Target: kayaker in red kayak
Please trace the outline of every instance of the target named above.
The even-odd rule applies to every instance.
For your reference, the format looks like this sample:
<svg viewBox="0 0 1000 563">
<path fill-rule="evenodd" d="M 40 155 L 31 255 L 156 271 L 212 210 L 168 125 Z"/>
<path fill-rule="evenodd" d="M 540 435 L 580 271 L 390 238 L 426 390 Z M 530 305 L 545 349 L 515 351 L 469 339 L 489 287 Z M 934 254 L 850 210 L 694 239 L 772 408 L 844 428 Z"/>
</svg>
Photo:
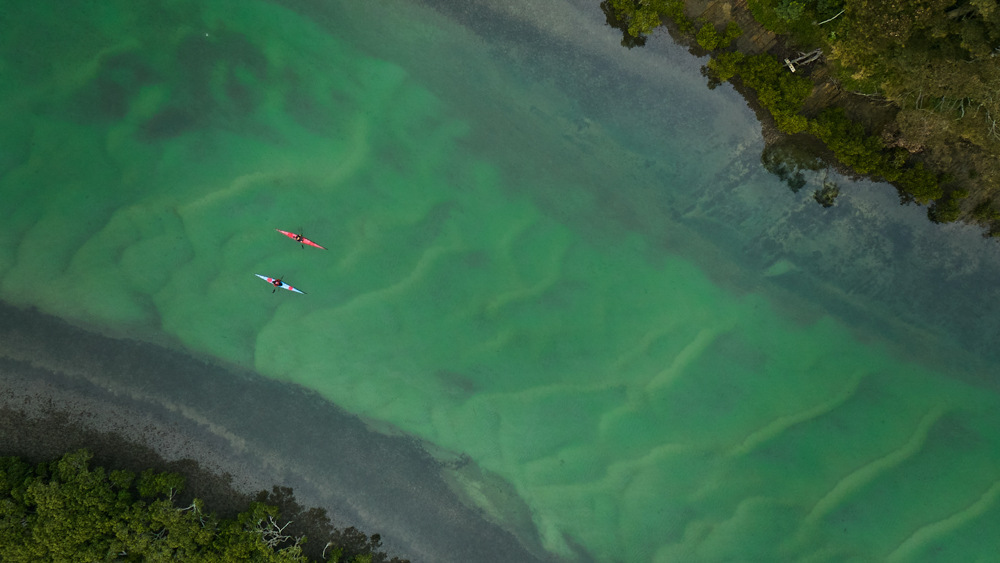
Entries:
<svg viewBox="0 0 1000 563">
<path fill-rule="evenodd" d="M 279 229 L 275 229 L 276 231 L 285 235 L 302 244 L 302 248 L 304 248 L 304 245 L 309 245 L 321 249 L 326 249 L 326 248 L 310 240 L 305 238 L 302 234 L 297 234 L 292 232 L 284 231 Z"/>
</svg>

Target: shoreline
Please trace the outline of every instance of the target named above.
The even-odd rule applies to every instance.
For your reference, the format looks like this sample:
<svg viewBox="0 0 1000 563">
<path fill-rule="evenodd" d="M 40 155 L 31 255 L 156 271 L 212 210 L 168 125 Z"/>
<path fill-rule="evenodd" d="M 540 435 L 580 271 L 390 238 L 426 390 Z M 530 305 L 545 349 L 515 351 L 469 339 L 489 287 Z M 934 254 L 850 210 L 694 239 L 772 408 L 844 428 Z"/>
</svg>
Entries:
<svg viewBox="0 0 1000 563">
<path fill-rule="evenodd" d="M 728 80 L 758 118 L 766 145 L 807 142 L 809 152 L 831 169 L 853 180 L 865 179 L 878 183 L 884 182 L 897 191 L 901 204 L 915 203 L 926 211 L 928 220 L 936 224 L 960 223 L 979 229 L 984 239 L 1000 236 L 996 219 L 981 215 L 977 209 L 990 203 L 993 192 L 985 178 L 993 173 L 986 169 L 977 177 L 965 173 L 974 170 L 987 152 L 985 148 L 971 143 L 959 135 L 918 139 L 910 138 L 901 128 L 899 117 L 908 107 L 899 101 L 849 90 L 836 79 L 830 65 L 822 55 L 818 62 L 800 67 L 799 75 L 813 82 L 813 90 L 803 102 L 798 114 L 813 120 L 825 109 L 843 110 L 850 121 L 863 127 L 866 136 L 881 139 L 885 151 L 904 148 L 911 164 L 923 166 L 934 175 L 943 193 L 926 201 L 914 200 L 914 196 L 900 179 L 888 180 L 878 171 L 862 172 L 842 162 L 825 142 L 809 131 L 790 134 L 779 130 L 769 110 L 763 107 L 755 90 L 745 85 L 739 75 Z M 736 22 L 743 32 L 730 47 L 707 50 L 697 43 L 694 32 L 683 32 L 669 16 L 661 14 L 661 22 L 672 42 L 686 48 L 691 55 L 715 57 L 730 51 L 748 55 L 768 54 L 779 61 L 803 54 L 797 37 L 789 33 L 778 34 L 764 27 L 753 15 L 746 0 L 683 0 L 683 14 L 691 22 L 710 23 L 718 29 L 730 22 Z"/>
<path fill-rule="evenodd" d="M 182 421 L 165 422 L 158 414 L 140 412 L 111 396 L 99 397 L 95 390 L 84 392 L 81 385 L 66 381 L 56 383 L 57 376 L 21 362 L 3 359 L 0 365 L 0 456 L 15 456 L 36 463 L 57 459 L 66 453 L 85 448 L 94 453 L 91 465 L 126 470 L 137 473 L 149 468 L 180 473 L 186 476 L 185 496 L 199 497 L 223 517 L 232 517 L 253 500 L 253 493 L 268 486 L 245 472 L 237 479 L 221 459 L 213 459 L 218 445 L 192 436 L 194 428 L 185 428 Z"/>
<path fill-rule="evenodd" d="M 112 339 L 84 331 L 50 315 L 0 305 L 0 442 L 0 455 L 17 455 L 36 463 L 85 446 L 95 454 L 92 464 L 137 471 L 148 468 L 183 473 L 188 481 L 185 493 L 204 499 L 209 508 L 223 514 L 241 511 L 258 491 L 269 491 L 274 487 L 292 487 L 299 506 L 324 508 L 336 528 L 356 527 L 367 534 L 380 534 L 387 555 L 423 562 L 474 561 L 492 562 L 552 560 L 534 549 L 528 549 L 510 532 L 493 523 L 454 492 L 445 479 L 446 464 L 433 458 L 420 443 L 410 437 L 385 435 L 371 430 L 363 421 L 306 390 L 284 383 L 234 372 L 143 342 Z"/>
</svg>

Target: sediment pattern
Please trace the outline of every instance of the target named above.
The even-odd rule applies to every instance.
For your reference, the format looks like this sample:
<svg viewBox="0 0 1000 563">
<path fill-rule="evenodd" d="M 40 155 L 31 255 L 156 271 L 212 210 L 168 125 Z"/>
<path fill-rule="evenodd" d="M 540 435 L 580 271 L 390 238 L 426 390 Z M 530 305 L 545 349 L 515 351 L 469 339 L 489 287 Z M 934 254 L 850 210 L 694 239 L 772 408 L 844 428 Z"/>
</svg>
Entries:
<svg viewBox="0 0 1000 563">
<path fill-rule="evenodd" d="M 524 132 L 552 142 L 551 154 L 501 147 L 483 150 L 484 124 L 458 114 L 403 68 L 359 49 L 275 4 L 161 2 L 154 11 L 116 3 L 125 19 L 76 6 L 53 25 L 48 2 L 17 6 L 17 32 L 3 39 L 0 61 L 18 87 L 1 85 L 4 155 L 0 165 L 0 295 L 7 300 L 121 334 L 173 340 L 188 349 L 308 387 L 346 409 L 469 457 L 510 485 L 505 488 L 460 473 L 457 481 L 485 512 L 515 528 L 507 497 L 523 498 L 546 549 L 569 558 L 582 549 L 601 561 L 711 562 L 738 561 L 959 560 L 999 549 L 996 502 L 1000 455 L 996 397 L 891 356 L 878 342 L 865 342 L 830 316 L 791 320 L 763 293 L 724 288 L 643 228 L 608 233 L 581 217 L 634 213 L 608 193 L 630 187 L 587 184 L 587 174 L 629 177 L 637 161 L 609 135 L 583 138 L 584 127 Z M 699 187 L 678 155 L 663 191 L 685 193 Z M 309 295 L 271 294 L 254 273 L 284 276 Z M 304 231 L 330 251 L 304 250 L 273 232 L 274 227 Z M 667 195 L 636 189 L 637 207 L 664 205 Z M 511 151 L 526 173 L 512 180 L 510 162 L 493 162 Z M 712 138 L 690 154 L 723 153 Z M 662 217 L 665 232 L 684 234 L 671 217 Z"/>
</svg>

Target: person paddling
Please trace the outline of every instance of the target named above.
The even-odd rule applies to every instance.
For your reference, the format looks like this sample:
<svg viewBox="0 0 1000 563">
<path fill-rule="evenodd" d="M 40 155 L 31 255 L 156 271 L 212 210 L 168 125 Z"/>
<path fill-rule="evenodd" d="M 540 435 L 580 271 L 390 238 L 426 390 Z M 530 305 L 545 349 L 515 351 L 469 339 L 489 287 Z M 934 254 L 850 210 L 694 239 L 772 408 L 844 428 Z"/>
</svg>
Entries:
<svg viewBox="0 0 1000 563">
<path fill-rule="evenodd" d="M 272 285 L 274 288 L 272 291 L 273 294 L 278 288 L 284 289 L 301 294 L 305 294 L 305 292 L 295 288 L 286 283 L 280 278 L 273 278 L 266 276 L 258 274 L 253 274 L 256 276 Z"/>
<path fill-rule="evenodd" d="M 306 245 L 325 250 L 326 248 L 304 237 L 303 234 L 297 234 L 292 232 L 275 229 L 277 232 L 281 233 L 298 242 L 302 245 L 302 249 Z"/>
</svg>

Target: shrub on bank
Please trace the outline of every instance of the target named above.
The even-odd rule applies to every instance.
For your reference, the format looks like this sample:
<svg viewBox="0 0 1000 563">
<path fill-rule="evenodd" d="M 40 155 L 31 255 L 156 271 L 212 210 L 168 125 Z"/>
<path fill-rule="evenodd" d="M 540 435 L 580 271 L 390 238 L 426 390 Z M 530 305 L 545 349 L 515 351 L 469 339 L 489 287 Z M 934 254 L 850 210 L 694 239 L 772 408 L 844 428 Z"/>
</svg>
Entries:
<svg viewBox="0 0 1000 563">
<path fill-rule="evenodd" d="M 727 80 L 738 74 L 745 85 L 754 89 L 761 105 L 771 113 L 779 130 L 791 134 L 803 131 L 808 127 L 808 119 L 798 114 L 805 100 L 814 88 L 810 79 L 787 72 L 785 66 L 769 55 L 763 54 L 744 56 L 735 53 L 724 55 L 714 67 L 710 62 L 710 69 L 722 71 L 718 77 L 721 81 L 725 75 Z"/>
<path fill-rule="evenodd" d="M 305 563 L 313 561 L 301 552 L 305 537 L 293 537 L 285 532 L 288 522 L 283 523 L 276 507 L 255 501 L 234 519 L 218 518 L 197 498 L 184 508 L 174 505 L 185 484 L 180 475 L 149 470 L 138 475 L 125 471 L 89 468 L 90 452 L 82 450 L 63 456 L 60 460 L 33 466 L 18 458 L 0 458 L 0 561 L 7 563 L 33 563 L 69 561 L 154 562 L 242 563 L 248 561 L 264 563 Z M 337 563 L 343 559 L 344 548 L 328 544 L 323 560 Z M 373 553 L 354 554 L 349 563 L 371 563 Z"/>
<path fill-rule="evenodd" d="M 707 21 L 698 32 L 696 36 L 696 40 L 701 47 L 710 51 L 718 49 L 725 49 L 729 47 L 733 41 L 742 35 L 742 31 L 737 23 L 731 20 L 727 25 L 723 33 L 719 34 L 714 25 Z"/>
<path fill-rule="evenodd" d="M 658 6 L 658 10 L 674 22 L 678 29 L 683 33 L 689 33 L 694 31 L 696 25 L 686 15 L 684 9 L 685 7 L 684 0 L 660 0 Z"/>
<path fill-rule="evenodd" d="M 862 125 L 847 118 L 844 111 L 839 108 L 828 108 L 809 124 L 809 132 L 824 142 L 834 153 L 840 162 L 862 174 L 879 174 L 891 181 L 898 177 L 896 170 L 889 170 L 883 153 L 885 146 L 879 139 L 867 135 Z"/>
<path fill-rule="evenodd" d="M 746 55 L 742 53 L 737 51 L 725 53 L 711 59 L 708 63 L 708 68 L 715 79 L 721 82 L 727 81 L 737 75 Z"/>
<path fill-rule="evenodd" d="M 812 121 L 799 114 L 803 103 L 811 92 L 813 85 L 810 79 L 790 73 L 780 62 L 766 54 L 747 56 L 737 52 L 723 54 L 709 62 L 708 67 L 715 80 L 728 80 L 738 75 L 746 85 L 754 89 L 760 103 L 772 115 L 779 130 L 789 134 L 806 131 L 822 141 L 842 164 L 861 174 L 882 178 L 895 184 L 919 203 L 926 204 L 945 195 L 936 176 L 919 163 L 908 169 L 903 168 L 909 155 L 902 149 L 888 150 L 879 138 L 868 135 L 862 125 L 849 119 L 842 108 L 826 108 Z M 953 221 L 957 216 L 959 193 L 936 206 L 932 219 L 941 222 Z"/>
<path fill-rule="evenodd" d="M 889 150 L 879 138 L 868 135 L 864 127 L 848 118 L 842 109 L 827 108 L 812 120 L 799 113 L 813 89 L 813 81 L 800 74 L 789 72 L 785 65 L 766 53 L 748 55 L 738 52 L 726 52 L 714 57 L 703 70 L 709 77 L 709 88 L 738 76 L 744 85 L 754 89 L 758 101 L 772 116 L 778 129 L 788 135 L 806 131 L 821 140 L 841 163 L 858 173 L 891 182 L 905 195 L 904 200 L 933 205 L 929 210 L 930 219 L 939 222 L 955 221 L 960 214 L 959 203 L 968 191 L 953 189 L 946 194 L 937 175 L 925 169 L 921 162 L 907 169 L 908 153 L 902 149 Z M 847 11 L 843 0 L 749 0 L 748 7 L 758 22 L 776 33 L 792 33 L 801 45 L 821 44 L 828 49 L 830 41 L 837 42 L 836 29 L 851 17 L 841 18 Z M 684 0 L 605 0 L 601 8 L 618 6 L 619 13 L 632 14 L 636 11 L 656 11 L 671 18 L 683 33 L 693 33 L 696 27 L 684 14 Z M 704 23 L 695 35 L 698 45 L 709 51 L 727 48 L 742 32 L 736 22 L 730 22 L 721 35 L 712 23 Z M 625 21 L 638 21 L 637 16 L 631 15 L 615 21 L 628 34 L 631 28 L 623 25 Z M 823 28 L 818 24 L 835 22 L 831 27 Z M 959 99 L 964 116 L 965 102 Z M 614 25 L 610 15 L 608 25 Z M 994 130 L 1000 130 L 993 120 Z M 652 23 L 652 18 L 642 21 Z"/>
</svg>

